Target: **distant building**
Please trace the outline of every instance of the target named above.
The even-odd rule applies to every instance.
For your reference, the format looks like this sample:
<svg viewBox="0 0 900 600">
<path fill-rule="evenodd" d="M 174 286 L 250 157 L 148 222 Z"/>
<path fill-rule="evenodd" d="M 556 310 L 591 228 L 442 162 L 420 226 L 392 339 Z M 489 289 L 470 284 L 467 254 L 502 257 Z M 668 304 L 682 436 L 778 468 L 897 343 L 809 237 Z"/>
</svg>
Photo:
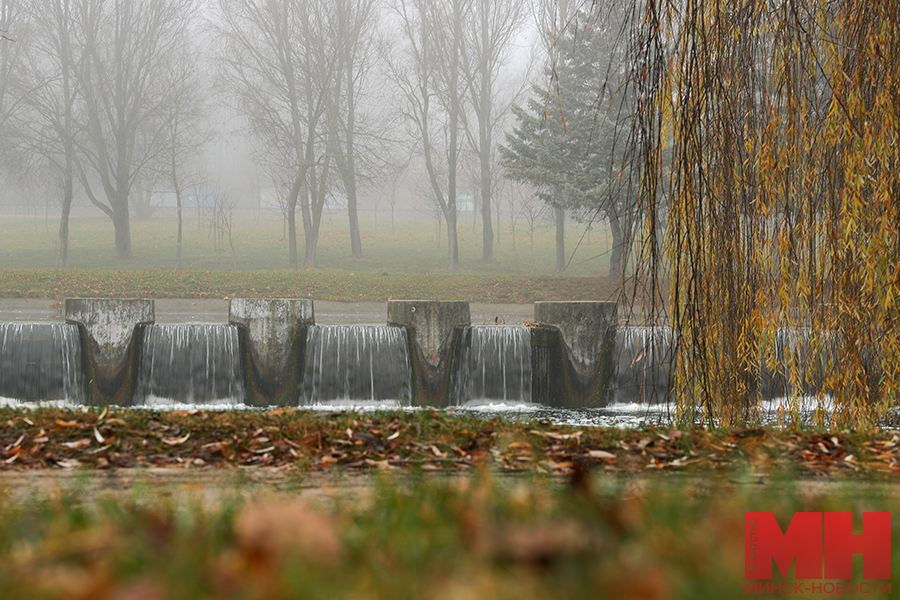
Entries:
<svg viewBox="0 0 900 600">
<path fill-rule="evenodd" d="M 458 213 L 466 213 L 475 211 L 475 203 L 473 197 L 470 195 L 458 195 L 456 203 Z"/>
</svg>

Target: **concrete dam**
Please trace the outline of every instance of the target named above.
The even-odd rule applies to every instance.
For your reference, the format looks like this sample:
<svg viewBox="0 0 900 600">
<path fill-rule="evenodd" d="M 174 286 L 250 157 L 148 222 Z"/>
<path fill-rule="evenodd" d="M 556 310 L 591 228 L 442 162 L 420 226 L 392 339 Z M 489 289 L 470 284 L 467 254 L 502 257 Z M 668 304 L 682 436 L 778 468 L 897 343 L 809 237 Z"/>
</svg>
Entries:
<svg viewBox="0 0 900 600">
<path fill-rule="evenodd" d="M 672 387 L 670 366 L 676 349 L 672 333 L 667 327 L 619 326 L 615 302 L 535 302 L 533 321 L 519 325 L 473 325 L 468 303 L 414 300 L 391 300 L 383 324 L 359 325 L 316 324 L 313 299 L 230 299 L 227 323 L 156 323 L 153 300 L 141 299 L 66 299 L 64 322 L 0 322 L 0 397 L 28 402 L 56 400 L 89 405 L 229 404 L 259 407 L 329 405 L 421 406 L 536 405 L 558 408 L 584 408 L 665 402 Z M 762 373 L 767 392 L 773 396 L 790 393 L 776 373 Z"/>
</svg>

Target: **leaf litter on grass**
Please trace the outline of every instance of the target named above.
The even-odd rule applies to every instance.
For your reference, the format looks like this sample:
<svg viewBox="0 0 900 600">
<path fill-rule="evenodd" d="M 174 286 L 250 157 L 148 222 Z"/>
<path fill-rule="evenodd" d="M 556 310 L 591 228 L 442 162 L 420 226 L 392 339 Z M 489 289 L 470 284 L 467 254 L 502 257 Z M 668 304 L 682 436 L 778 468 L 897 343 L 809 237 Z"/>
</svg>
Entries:
<svg viewBox="0 0 900 600">
<path fill-rule="evenodd" d="M 788 429 L 762 429 L 680 430 L 657 426 L 638 429 L 577 428 L 537 421 L 490 419 L 433 410 L 324 413 L 282 408 L 271 411 L 159 411 L 121 408 L 91 409 L 34 408 L 0 408 L 0 469 L 171 467 L 330 470 L 417 469 L 468 472 L 487 464 L 503 472 L 534 472 L 567 477 L 582 468 L 595 468 L 612 473 L 634 473 L 652 470 L 680 472 L 727 472 L 741 470 L 762 475 L 787 467 L 801 475 L 890 475 L 900 472 L 900 437 L 896 431 L 880 429 L 859 433 Z"/>
</svg>

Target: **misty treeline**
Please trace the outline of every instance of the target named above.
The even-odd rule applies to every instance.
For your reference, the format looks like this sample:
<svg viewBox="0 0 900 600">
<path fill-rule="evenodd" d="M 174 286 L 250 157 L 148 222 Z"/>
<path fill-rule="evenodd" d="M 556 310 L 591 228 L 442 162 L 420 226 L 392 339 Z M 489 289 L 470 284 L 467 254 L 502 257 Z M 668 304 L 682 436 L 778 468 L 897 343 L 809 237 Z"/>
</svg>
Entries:
<svg viewBox="0 0 900 600">
<path fill-rule="evenodd" d="M 603 77 L 624 75 L 616 50 L 621 23 L 595 3 L 559 0 L 197 0 L 0 0 L 0 78 L 0 126 L 4 132 L 4 170 L 54 182 L 60 191 L 59 264 L 68 264 L 68 220 L 75 195 L 83 194 L 112 220 L 117 258 L 131 258 L 130 218 L 148 203 L 152 189 L 174 196 L 178 219 L 176 268 L 180 262 L 186 196 L 211 183 L 204 171 L 204 154 L 222 132 L 224 121 L 237 122 L 250 137 L 256 178 L 275 190 L 286 220 L 290 268 L 313 267 L 324 208 L 333 200 L 347 209 L 352 257 L 363 256 L 358 210 L 360 196 L 381 186 L 396 189 L 400 177 L 418 181 L 418 192 L 431 202 L 446 227 L 449 269 L 458 269 L 457 221 L 461 210 L 478 210 L 483 234 L 482 258 L 491 262 L 498 235 L 503 189 L 514 228 L 517 214 L 526 214 L 532 234 L 537 212 L 529 199 L 538 197 L 557 223 L 557 267 L 565 269 L 564 227 L 566 215 L 592 222 L 609 219 L 616 248 L 610 271 L 622 272 L 636 221 L 630 208 L 635 201 L 622 183 L 623 170 L 603 167 L 614 162 L 611 140 L 618 129 L 629 130 L 628 108 Z"/>
</svg>

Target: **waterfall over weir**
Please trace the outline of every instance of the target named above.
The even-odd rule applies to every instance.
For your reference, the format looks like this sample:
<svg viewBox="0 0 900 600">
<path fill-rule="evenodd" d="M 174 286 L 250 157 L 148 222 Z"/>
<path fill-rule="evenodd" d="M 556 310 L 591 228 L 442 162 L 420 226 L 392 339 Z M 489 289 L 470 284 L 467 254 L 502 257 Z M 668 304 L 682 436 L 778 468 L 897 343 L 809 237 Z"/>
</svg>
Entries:
<svg viewBox="0 0 900 600">
<path fill-rule="evenodd" d="M 454 388 L 454 393 L 457 405 L 488 403 L 530 403 L 532 398 L 531 330 L 524 326 L 472 326 L 464 330 Z"/>
<path fill-rule="evenodd" d="M 655 404 L 665 401 L 670 389 L 670 368 L 673 357 L 671 329 L 663 326 L 619 326 L 616 333 L 615 355 L 613 360 L 614 370 L 611 385 L 614 395 L 613 404 Z"/>
<path fill-rule="evenodd" d="M 234 325 L 216 324 L 154 324 L 146 327 L 143 340 L 136 398 L 139 403 L 158 400 L 197 403 L 220 401 L 242 402 L 243 395 L 238 329 Z"/>
<path fill-rule="evenodd" d="M 9 322 L 0 324 L 0 396 L 30 401 L 47 400 L 65 400 L 78 403 L 83 399 L 84 391 L 82 371 L 82 354 L 77 325 L 64 323 L 25 323 Z"/>
<path fill-rule="evenodd" d="M 301 390 L 301 404 L 315 404 L 325 402 L 378 402 L 395 401 L 402 405 L 409 405 L 411 398 L 411 373 L 406 331 L 403 327 L 391 326 L 340 325 L 315 325 L 308 327 Z"/>
</svg>

